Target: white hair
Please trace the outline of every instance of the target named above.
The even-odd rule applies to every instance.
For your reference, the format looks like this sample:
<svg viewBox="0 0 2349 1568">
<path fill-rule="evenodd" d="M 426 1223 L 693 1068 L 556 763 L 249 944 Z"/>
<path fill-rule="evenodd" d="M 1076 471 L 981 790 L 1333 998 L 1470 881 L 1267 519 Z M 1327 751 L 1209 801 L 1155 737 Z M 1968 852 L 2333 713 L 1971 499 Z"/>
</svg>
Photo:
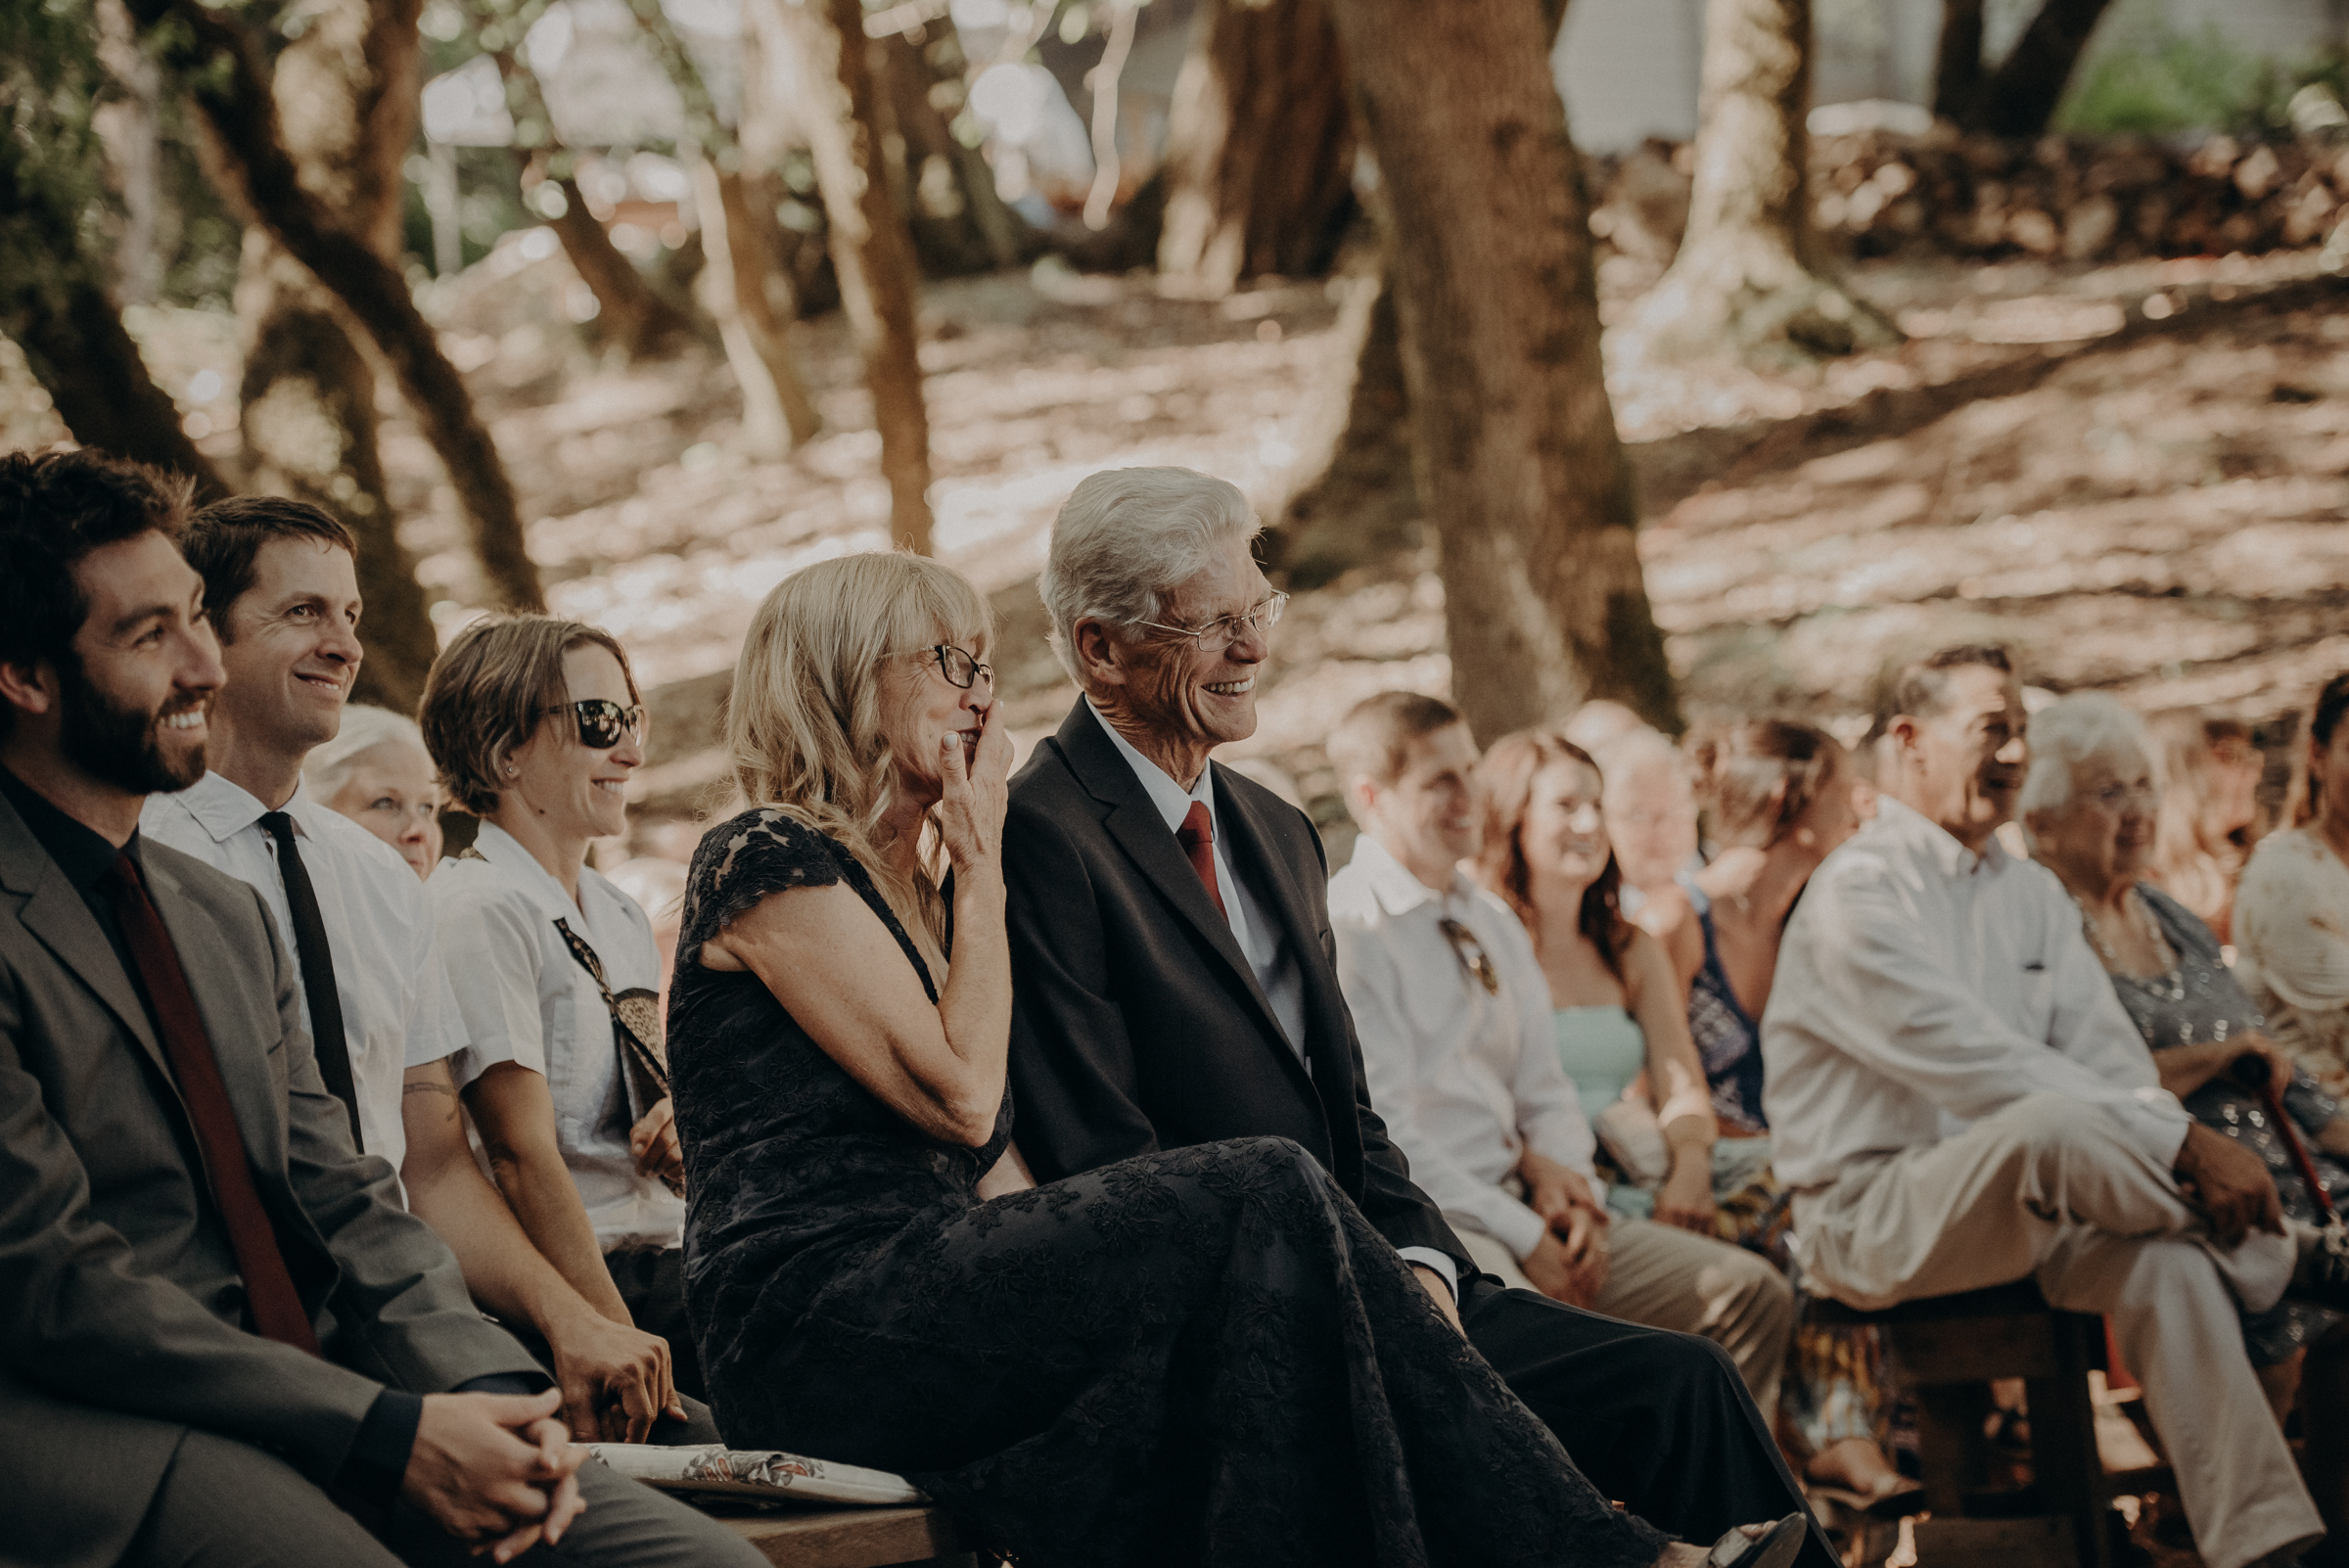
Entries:
<svg viewBox="0 0 2349 1568">
<path fill-rule="evenodd" d="M 341 792 L 361 757 L 381 744 L 403 741 L 431 760 L 419 727 L 413 719 L 388 709 L 353 703 L 344 710 L 337 737 L 313 749 L 304 759 L 302 770 L 311 798 L 323 805 Z"/>
<path fill-rule="evenodd" d="M 2028 731 L 2030 765 L 2017 801 L 2017 816 L 2027 825 L 2031 814 L 2060 810 L 2073 804 L 2076 771 L 2082 763 L 2100 758 L 2122 758 L 2132 751 L 2149 765 L 2155 759 L 2143 718 L 2112 697 L 2090 691 L 2061 698 L 2030 716 Z"/>
<path fill-rule="evenodd" d="M 1065 670 L 1082 685 L 1082 675 L 1073 641 L 1076 623 L 1089 617 L 1124 628 L 1161 618 L 1166 595 L 1212 564 L 1217 550 L 1233 538 L 1252 539 L 1263 527 L 1242 492 L 1228 482 L 1186 468 L 1155 467 L 1102 471 L 1078 484 L 1055 519 L 1039 589 L 1050 623 L 1049 642 Z"/>
</svg>

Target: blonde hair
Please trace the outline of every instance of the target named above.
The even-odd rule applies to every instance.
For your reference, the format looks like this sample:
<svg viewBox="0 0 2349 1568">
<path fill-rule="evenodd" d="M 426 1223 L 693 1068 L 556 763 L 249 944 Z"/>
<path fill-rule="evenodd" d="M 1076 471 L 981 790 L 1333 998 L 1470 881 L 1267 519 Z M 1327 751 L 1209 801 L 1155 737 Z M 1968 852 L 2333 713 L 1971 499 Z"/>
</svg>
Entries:
<svg viewBox="0 0 2349 1568">
<path fill-rule="evenodd" d="M 525 744 L 546 716 L 543 710 L 566 700 L 568 689 L 563 670 L 564 654 L 588 644 L 608 649 L 621 666 L 633 704 L 642 702 L 625 652 L 612 634 L 586 623 L 540 615 L 494 615 L 477 621 L 461 631 L 431 667 L 419 712 L 419 724 L 429 752 L 438 769 L 452 807 L 485 818 L 496 810 L 500 797 L 499 768 L 508 754 Z"/>
<path fill-rule="evenodd" d="M 740 652 L 724 727 L 737 786 L 751 807 L 773 807 L 836 840 L 859 860 L 902 922 L 944 947 L 946 911 L 939 887 L 935 834 L 925 834 L 922 877 L 902 877 L 883 855 L 885 825 L 896 807 L 898 786 L 893 738 L 887 733 L 881 673 L 890 660 L 944 641 L 984 659 L 993 629 L 990 608 L 970 582 L 941 564 L 908 551 L 857 553 L 811 565 L 779 583 L 760 604 Z"/>
<path fill-rule="evenodd" d="M 405 743 L 431 759 L 416 721 L 392 710 L 353 702 L 345 707 L 336 738 L 309 751 L 302 762 L 303 779 L 312 799 L 322 804 L 331 801 L 346 784 L 359 760 L 379 746 Z"/>
</svg>

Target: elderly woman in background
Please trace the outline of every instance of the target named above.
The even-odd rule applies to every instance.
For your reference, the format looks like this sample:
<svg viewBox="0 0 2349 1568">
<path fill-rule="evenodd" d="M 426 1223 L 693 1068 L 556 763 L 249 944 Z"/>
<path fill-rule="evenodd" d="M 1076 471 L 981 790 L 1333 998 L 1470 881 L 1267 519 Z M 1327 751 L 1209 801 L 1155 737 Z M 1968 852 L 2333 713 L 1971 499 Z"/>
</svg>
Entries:
<svg viewBox="0 0 2349 1568">
<path fill-rule="evenodd" d="M 2266 1014 L 2270 1033 L 2330 1094 L 2349 1095 L 2349 671 L 2326 683 L 2310 715 L 2294 828 L 2262 839 L 2245 870 L 2235 902 L 2234 933 L 2243 987 Z"/>
<path fill-rule="evenodd" d="M 641 761 L 646 716 L 622 645 L 602 629 L 543 616 L 489 617 L 464 629 L 432 666 L 421 709 L 421 728 L 456 807 L 482 819 L 475 843 L 428 883 L 447 967 L 471 1044 L 455 1061 L 457 1081 L 501 1190 L 536 1248 L 604 1315 L 668 1340 L 676 1389 L 699 1398 L 703 1388 L 683 1307 L 681 1156 L 670 1109 L 660 1029 L 661 961 L 645 910 L 586 863 L 592 842 L 627 832 L 623 786 Z"/>
<path fill-rule="evenodd" d="M 438 822 L 440 797 L 435 765 L 415 721 L 389 710 L 354 703 L 345 707 L 337 738 L 311 751 L 303 762 L 304 781 L 311 797 L 363 827 L 396 851 L 421 879 L 429 877 L 440 855 L 443 835 Z"/>
<path fill-rule="evenodd" d="M 692 868 L 670 1010 L 677 1090 L 690 1166 L 693 1308 L 720 1427 L 734 1445 L 784 1449 L 904 1472 L 986 1545 L 1030 1565 L 1457 1563 L 1690 1564 L 1700 1556 L 1611 1506 L 1438 1310 L 1405 1265 L 1313 1156 L 1287 1138 L 1245 1138 L 1147 1153 L 1035 1187 L 1014 1153 L 1007 1068 L 1014 1012 L 1002 853 L 1011 747 L 993 700 L 989 607 L 967 581 L 922 556 L 846 556 L 787 577 L 761 605 L 740 656 L 726 728 L 747 810 L 707 834 Z"/>
<path fill-rule="evenodd" d="M 2349 1118 L 2264 1035 L 2262 1012 L 2225 965 L 2211 930 L 2180 901 L 2147 883 L 2159 799 L 2146 728 L 2138 716 L 2106 695 L 2082 693 L 2054 703 L 2031 718 L 2031 764 L 2017 807 L 2035 859 L 2052 871 L 2081 909 L 2084 930 L 2110 974 L 2119 998 L 2153 1051 L 2162 1082 L 2199 1122 L 2258 1152 L 2271 1172 L 2287 1217 L 2314 1222 L 2320 1217 L 2293 1156 L 2263 1096 L 2237 1078 L 2248 1056 L 2282 1085 L 2285 1114 L 2314 1151 L 2320 1178 L 2336 1199 L 2349 1198 L 2349 1170 L 2326 1155 L 2349 1155 Z M 2310 1389 L 2311 1483 L 2323 1505 L 2326 1495 L 2316 1474 L 2320 1446 L 2336 1471 L 2349 1447 L 2349 1355 L 2341 1314 L 2287 1299 L 2274 1310 L 2245 1317 L 2246 1349 L 2280 1417 L 2293 1402 L 2310 1346 L 2328 1341 Z M 2337 1476 L 2326 1514 L 2337 1523 L 2341 1499 Z"/>
<path fill-rule="evenodd" d="M 1687 761 L 1669 738 L 1644 724 L 1611 740 L 1590 755 L 1606 780 L 1603 804 L 1610 841 L 1622 874 L 1621 898 L 1625 915 L 1659 940 L 1689 918 L 1689 901 L 1678 879 L 1700 866 L 1699 814 Z"/>
<path fill-rule="evenodd" d="M 2237 720 L 2175 712 L 2150 722 L 2164 792 L 2146 879 L 2195 914 L 2222 944 L 2230 943 L 2236 887 L 2256 836 L 2259 814 L 2256 793 L 2264 767 L 2249 725 Z"/>
</svg>

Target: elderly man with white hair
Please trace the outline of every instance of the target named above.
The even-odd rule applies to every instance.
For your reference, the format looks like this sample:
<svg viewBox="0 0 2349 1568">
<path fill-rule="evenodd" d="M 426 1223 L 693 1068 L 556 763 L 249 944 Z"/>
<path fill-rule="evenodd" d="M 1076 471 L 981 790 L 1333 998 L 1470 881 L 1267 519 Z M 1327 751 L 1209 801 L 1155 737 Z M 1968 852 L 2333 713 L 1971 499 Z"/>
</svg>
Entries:
<svg viewBox="0 0 2349 1568">
<path fill-rule="evenodd" d="M 1010 1066 L 1020 1149 L 1045 1182 L 1153 1151 L 1243 1137 L 1284 1135 L 1314 1155 L 1415 1271 L 1431 1300 L 1548 1426 L 1601 1492 L 1662 1528 L 1700 1542 L 1751 1521 L 1802 1515 L 1802 1496 L 1728 1358 L 1701 1338 L 1624 1324 L 1485 1277 L 1410 1174 L 1364 1091 L 1362 1057 L 1336 973 L 1323 846 L 1307 815 L 1210 756 L 1255 733 L 1257 685 L 1286 596 L 1272 591 L 1251 554 L 1260 522 L 1232 484 L 1183 469 L 1100 472 L 1079 484 L 1057 518 L 1041 587 L 1057 655 L 1083 692 L 1055 736 L 1044 738 L 1012 784 L 1003 850 L 1014 986 Z M 1793 1536 L 1806 1568 L 1831 1568 L 1832 1551 L 1815 1527 Z"/>
<path fill-rule="evenodd" d="M 2321 1536 L 2322 1524 L 2245 1356 L 2238 1312 L 2270 1309 L 2291 1288 L 2332 1305 L 2349 1299 L 2349 1257 L 2286 1229 L 2269 1172 L 2252 1152 L 2193 1121 L 2168 1088 L 2084 935 L 2080 911 L 2046 868 L 2006 856 L 1995 833 L 2014 812 L 2030 757 L 2019 681 L 2002 646 L 1951 647 L 1910 666 L 1897 681 L 1878 818 L 1821 864 L 1788 922 L 1763 1029 L 1766 1097 L 1781 1179 L 1792 1189 L 1797 1253 L 1812 1286 L 1863 1310 L 2032 1278 L 2054 1307 L 2108 1315 L 2170 1455 L 2201 1555 L 2212 1568 L 2289 1562 Z M 2124 809 L 2138 779 L 2097 779 Z"/>
</svg>

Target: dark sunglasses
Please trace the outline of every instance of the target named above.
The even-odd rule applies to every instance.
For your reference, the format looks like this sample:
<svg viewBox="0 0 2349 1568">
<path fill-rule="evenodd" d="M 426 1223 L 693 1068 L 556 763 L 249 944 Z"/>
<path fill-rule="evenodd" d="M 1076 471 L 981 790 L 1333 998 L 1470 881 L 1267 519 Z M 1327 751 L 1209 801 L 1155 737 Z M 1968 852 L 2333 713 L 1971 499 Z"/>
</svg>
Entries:
<svg viewBox="0 0 2349 1568">
<path fill-rule="evenodd" d="M 591 749 L 608 750 L 621 744 L 623 734 L 641 740 L 646 729 L 647 714 L 643 705 L 625 706 L 609 699 L 588 699 L 537 711 L 542 716 L 569 713 L 576 717 L 580 744 Z"/>
<path fill-rule="evenodd" d="M 1440 928 L 1461 962 L 1490 994 L 1498 995 L 1500 988 L 1497 972 L 1471 930 L 1463 923 L 1454 918 L 1445 917 L 1439 921 Z"/>
</svg>

